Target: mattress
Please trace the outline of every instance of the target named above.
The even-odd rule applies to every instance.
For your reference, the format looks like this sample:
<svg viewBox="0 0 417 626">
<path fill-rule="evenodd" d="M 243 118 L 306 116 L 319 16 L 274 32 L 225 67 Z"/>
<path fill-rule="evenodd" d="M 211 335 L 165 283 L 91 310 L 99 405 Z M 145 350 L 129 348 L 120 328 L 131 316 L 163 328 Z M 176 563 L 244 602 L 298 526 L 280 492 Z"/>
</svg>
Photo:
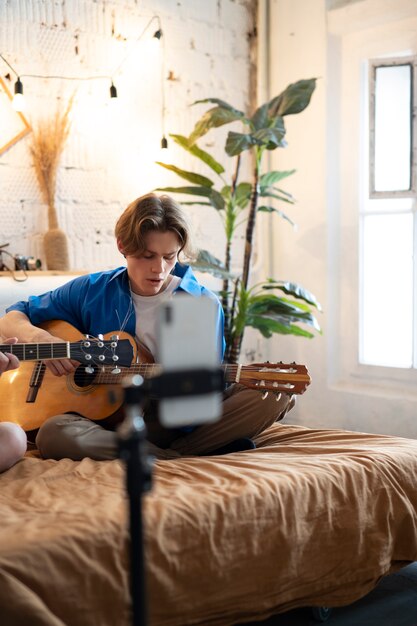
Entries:
<svg viewBox="0 0 417 626">
<path fill-rule="evenodd" d="M 144 497 L 143 507 L 149 623 L 154 626 L 228 626 L 262 618 L 300 606 L 339 606 L 348 604 L 368 593 L 383 576 L 417 559 L 417 440 L 338 430 L 313 430 L 300 426 L 276 424 L 257 438 L 257 449 L 220 456 L 184 458 L 154 463 L 152 490 Z M 122 626 L 130 624 L 128 501 L 125 486 L 125 469 L 121 461 L 100 461 L 42 460 L 33 451 L 9 471 L 0 476 L 0 613 L 2 626 Z"/>
</svg>

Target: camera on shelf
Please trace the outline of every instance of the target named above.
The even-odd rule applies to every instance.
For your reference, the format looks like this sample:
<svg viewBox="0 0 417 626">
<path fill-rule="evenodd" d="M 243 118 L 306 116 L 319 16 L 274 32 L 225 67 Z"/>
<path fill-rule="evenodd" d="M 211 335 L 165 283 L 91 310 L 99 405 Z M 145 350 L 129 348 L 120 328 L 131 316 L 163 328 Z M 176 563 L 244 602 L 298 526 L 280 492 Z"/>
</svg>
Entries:
<svg viewBox="0 0 417 626">
<path fill-rule="evenodd" d="M 14 258 L 15 270 L 21 270 L 30 271 L 37 270 L 41 269 L 42 263 L 40 259 L 36 259 L 32 256 L 26 256 L 19 254 L 15 254 L 13 258 Z"/>
<path fill-rule="evenodd" d="M 12 272 L 16 270 L 30 271 L 37 270 L 41 269 L 42 263 L 40 259 L 36 259 L 32 256 L 26 256 L 19 254 L 14 255 L 3 248 L 7 247 L 11 244 L 8 243 L 0 245 L 0 271 L 7 271 Z M 14 265 L 14 269 L 5 263 L 3 259 L 3 254 L 10 258 Z"/>
</svg>

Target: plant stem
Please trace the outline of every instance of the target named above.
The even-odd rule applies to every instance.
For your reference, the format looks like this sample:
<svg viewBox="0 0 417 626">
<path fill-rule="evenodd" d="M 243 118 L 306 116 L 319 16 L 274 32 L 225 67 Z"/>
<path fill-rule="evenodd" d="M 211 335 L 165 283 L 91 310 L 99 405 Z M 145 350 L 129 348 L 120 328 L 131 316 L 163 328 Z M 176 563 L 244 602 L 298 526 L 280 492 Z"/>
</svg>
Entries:
<svg viewBox="0 0 417 626">
<path fill-rule="evenodd" d="M 255 162 L 254 173 L 249 212 L 246 230 L 245 245 L 242 277 L 241 294 L 247 291 L 249 280 L 252 252 L 252 245 L 255 228 L 259 191 L 259 181 L 261 162 L 263 152 L 262 148 L 255 148 Z M 241 330 L 237 328 L 233 338 L 230 356 L 230 363 L 237 363 L 240 355 L 245 325 L 244 323 Z"/>
<path fill-rule="evenodd" d="M 249 278 L 252 250 L 253 237 L 255 229 L 257 208 L 259 193 L 259 183 L 260 161 L 261 154 L 257 152 L 254 170 L 254 176 L 251 196 L 249 213 L 247 223 L 245 241 L 245 246 L 243 266 L 242 281 L 243 288 L 247 289 Z"/>
<path fill-rule="evenodd" d="M 233 321 L 234 331 L 232 336 L 230 349 L 229 352 L 229 363 L 237 363 L 240 355 L 242 340 L 244 331 L 246 324 L 250 295 L 250 290 L 245 290 L 242 285 L 240 285 L 239 292 L 239 300 L 237 306 L 237 314 L 236 311 L 236 307 L 238 286 L 238 282 L 237 282 L 234 296 L 233 309 L 232 309 L 235 313 Z"/>
<path fill-rule="evenodd" d="M 235 194 L 239 175 L 241 156 L 240 153 L 237 157 L 235 170 L 232 181 L 231 188 L 231 194 L 230 205 L 227 210 L 228 212 L 228 219 L 226 219 L 226 234 L 225 267 L 226 271 L 230 274 L 231 260 L 231 246 L 234 229 L 235 216 L 234 205 Z M 232 324 L 229 300 L 229 279 L 225 278 L 223 281 L 222 296 L 222 305 L 225 317 L 225 325 L 224 334 L 227 346 L 230 340 L 231 324 Z"/>
<path fill-rule="evenodd" d="M 232 359 L 233 357 L 237 358 L 234 354 L 234 337 L 232 333 L 233 326 L 235 321 L 236 307 L 239 285 L 239 279 L 237 279 L 235 285 L 234 289 L 232 302 L 229 311 L 229 317 L 230 315 L 229 324 L 229 331 L 228 336 L 226 340 L 226 344 L 225 361 L 228 363 L 234 363 L 237 361 Z"/>
</svg>

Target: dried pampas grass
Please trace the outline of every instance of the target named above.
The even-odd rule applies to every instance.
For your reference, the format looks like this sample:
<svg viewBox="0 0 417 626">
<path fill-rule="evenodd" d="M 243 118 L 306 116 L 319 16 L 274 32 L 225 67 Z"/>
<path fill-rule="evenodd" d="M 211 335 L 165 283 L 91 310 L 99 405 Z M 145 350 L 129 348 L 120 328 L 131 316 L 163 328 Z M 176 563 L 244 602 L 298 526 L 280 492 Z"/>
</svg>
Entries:
<svg viewBox="0 0 417 626">
<path fill-rule="evenodd" d="M 49 118 L 39 122 L 37 126 L 33 126 L 32 140 L 30 150 L 35 171 L 42 197 L 48 208 L 48 230 L 44 239 L 44 244 L 47 268 L 53 270 L 69 270 L 69 260 L 66 234 L 59 228 L 55 202 L 57 174 L 58 166 L 70 129 L 70 113 L 72 106 L 73 98 L 71 98 L 64 112 L 57 110 L 53 118 Z"/>
<path fill-rule="evenodd" d="M 72 106 L 73 98 L 71 98 L 66 109 L 62 114 L 58 109 L 54 117 L 43 120 L 33 127 L 32 140 L 30 148 L 31 155 L 42 197 L 48 208 L 48 229 L 54 229 L 58 227 L 57 216 L 55 206 L 55 200 L 57 171 L 60 158 L 70 131 L 70 111 Z"/>
</svg>

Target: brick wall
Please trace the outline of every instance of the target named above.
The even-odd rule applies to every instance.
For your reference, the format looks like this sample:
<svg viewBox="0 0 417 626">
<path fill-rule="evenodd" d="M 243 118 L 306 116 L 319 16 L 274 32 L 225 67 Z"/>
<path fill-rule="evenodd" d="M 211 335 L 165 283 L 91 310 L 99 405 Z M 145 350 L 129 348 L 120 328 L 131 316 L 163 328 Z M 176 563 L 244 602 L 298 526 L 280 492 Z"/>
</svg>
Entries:
<svg viewBox="0 0 417 626">
<path fill-rule="evenodd" d="M 189 134 L 195 122 L 206 109 L 206 105 L 189 106 L 194 100 L 216 96 L 245 111 L 249 100 L 250 56 L 248 32 L 253 30 L 253 1 L 246 0 L 0 0 L 0 52 L 22 77 L 26 102 L 25 116 L 34 127 L 42 117 L 54 115 L 57 105 L 62 111 L 73 93 L 72 127 L 60 164 L 57 183 L 56 203 L 60 225 L 68 234 L 71 269 L 92 271 L 120 265 L 122 260 L 114 245 L 113 228 L 119 214 L 132 199 L 159 186 L 182 184 L 180 179 L 156 165 L 162 133 L 162 82 L 165 90 L 165 133 Z M 10 242 L 9 252 L 43 257 L 42 236 L 47 226 L 47 209 L 42 202 L 29 152 L 30 138 L 29 134 L 0 156 L 0 244 Z M 215 210 L 207 207 L 188 208 L 198 243 L 222 258 L 224 245 L 223 227 Z M 220 130 L 201 141 L 201 146 L 213 152 L 220 161 L 226 163 L 223 149 L 225 133 Z M 170 142 L 171 162 L 187 169 L 195 168 L 195 162 Z M 155 19 L 139 39 L 153 15 L 159 15 L 164 35 L 164 45 L 152 50 L 152 35 L 158 25 Z M 12 92 L 15 76 L 0 58 L 0 74 Z M 0 113 L 14 116 L 4 92 L 0 92 Z M 24 74 L 76 77 L 81 80 L 30 78 Z M 110 75 L 118 91 L 117 104 L 109 100 Z M 10 132 L 0 123 L 0 145 L 4 142 L 1 134 Z"/>
</svg>

